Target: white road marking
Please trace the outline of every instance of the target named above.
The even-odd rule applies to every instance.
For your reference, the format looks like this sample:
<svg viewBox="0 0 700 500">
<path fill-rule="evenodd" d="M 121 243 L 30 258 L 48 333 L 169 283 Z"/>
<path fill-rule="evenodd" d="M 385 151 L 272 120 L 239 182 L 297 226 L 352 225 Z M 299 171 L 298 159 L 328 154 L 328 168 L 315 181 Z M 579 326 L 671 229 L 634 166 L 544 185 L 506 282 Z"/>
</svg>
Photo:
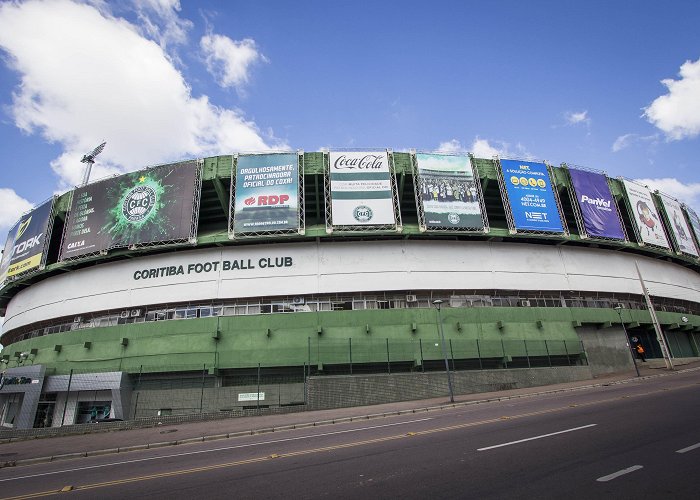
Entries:
<svg viewBox="0 0 700 500">
<path fill-rule="evenodd" d="M 621 476 L 635 471 L 643 468 L 643 465 L 635 465 L 608 475 L 600 477 L 595 481 L 602 482 L 606 482 Z"/>
<path fill-rule="evenodd" d="M 261 442 L 237 445 L 211 449 L 179 453 L 155 457 L 149 457 L 97 465 L 87 466 L 22 476 L 12 478 L 0 479 L 0 482 L 4 482 L 59 474 L 107 467 L 149 461 L 186 456 L 243 448 L 308 439 L 314 438 L 362 431 L 408 424 L 431 420 L 434 418 L 423 418 L 414 420 L 346 430 L 303 436 L 265 441 Z M 141 451 L 150 451 L 148 450 L 138 450 Z"/>
<path fill-rule="evenodd" d="M 477 451 L 484 451 L 502 447 L 517 444 L 524 442 L 535 440 L 552 436 L 575 431 L 592 427 L 598 424 L 590 424 L 583 426 L 569 429 L 528 438 L 523 439 L 491 446 L 477 449 Z"/>
<path fill-rule="evenodd" d="M 700 448 L 700 443 L 696 443 L 698 444 L 692 445 L 690 446 L 676 451 L 676 453 L 685 453 L 689 451 L 691 451 L 695 449 Z"/>
</svg>

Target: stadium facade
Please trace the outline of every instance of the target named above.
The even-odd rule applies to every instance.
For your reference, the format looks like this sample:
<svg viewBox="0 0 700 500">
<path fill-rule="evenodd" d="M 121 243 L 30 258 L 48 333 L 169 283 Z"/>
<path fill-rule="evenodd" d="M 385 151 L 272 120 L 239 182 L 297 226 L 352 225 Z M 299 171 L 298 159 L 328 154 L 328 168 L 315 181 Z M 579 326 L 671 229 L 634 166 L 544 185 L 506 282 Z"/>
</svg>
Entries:
<svg viewBox="0 0 700 500">
<path fill-rule="evenodd" d="M 317 408 L 433 396 L 446 393 L 445 359 L 458 393 L 595 377 L 599 373 L 632 369 L 633 355 L 628 345 L 642 344 L 649 358 L 698 358 L 700 330 L 699 220 L 694 211 L 676 200 L 628 180 L 577 167 L 518 160 L 375 150 L 229 155 L 158 166 L 92 183 L 51 199 L 23 216 L 10 231 L 1 266 L 0 312 L 4 313 L 0 424 L 14 428 L 53 427 L 107 418 L 121 419 L 300 405 Z M 644 280 L 654 306 L 651 311 L 642 290 Z"/>
</svg>

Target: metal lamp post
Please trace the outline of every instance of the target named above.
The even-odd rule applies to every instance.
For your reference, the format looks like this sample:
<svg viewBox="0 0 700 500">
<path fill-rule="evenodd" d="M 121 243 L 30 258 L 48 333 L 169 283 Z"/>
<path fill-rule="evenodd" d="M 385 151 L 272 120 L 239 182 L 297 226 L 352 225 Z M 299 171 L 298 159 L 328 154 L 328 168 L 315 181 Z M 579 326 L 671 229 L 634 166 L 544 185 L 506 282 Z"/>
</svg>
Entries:
<svg viewBox="0 0 700 500">
<path fill-rule="evenodd" d="M 433 300 L 433 304 L 436 307 L 437 313 L 438 328 L 441 340 L 441 344 L 442 352 L 444 360 L 447 377 L 450 400 L 451 403 L 454 403 L 454 396 L 452 384 L 450 371 L 448 361 L 446 348 L 442 321 L 441 316 L 441 306 L 443 301 L 439 299 Z"/>
<path fill-rule="evenodd" d="M 636 360 L 635 354 L 633 349 L 632 344 L 621 316 L 622 316 L 622 309 L 621 305 L 618 305 L 613 308 L 617 311 L 622 326 L 630 352 L 637 376 L 639 377 L 640 375 Z"/>
</svg>

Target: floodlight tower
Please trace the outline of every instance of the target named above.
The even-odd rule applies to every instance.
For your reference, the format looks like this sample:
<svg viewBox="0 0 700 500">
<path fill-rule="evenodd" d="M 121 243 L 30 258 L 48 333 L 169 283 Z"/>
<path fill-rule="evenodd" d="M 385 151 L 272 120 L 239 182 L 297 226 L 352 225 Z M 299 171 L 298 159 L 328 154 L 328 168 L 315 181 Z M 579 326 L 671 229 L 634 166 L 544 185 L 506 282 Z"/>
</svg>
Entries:
<svg viewBox="0 0 700 500">
<path fill-rule="evenodd" d="M 87 185 L 90 175 L 92 166 L 95 162 L 95 158 L 102 152 L 107 142 L 103 142 L 89 153 L 83 156 L 81 162 L 87 164 L 85 170 L 81 186 Z"/>
</svg>

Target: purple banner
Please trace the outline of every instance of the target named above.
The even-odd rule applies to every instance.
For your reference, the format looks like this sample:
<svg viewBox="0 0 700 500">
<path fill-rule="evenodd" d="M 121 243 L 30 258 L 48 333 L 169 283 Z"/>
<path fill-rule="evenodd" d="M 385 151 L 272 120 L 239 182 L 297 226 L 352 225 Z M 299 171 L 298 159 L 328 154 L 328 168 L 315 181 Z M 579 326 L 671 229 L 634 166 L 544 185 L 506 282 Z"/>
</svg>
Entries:
<svg viewBox="0 0 700 500">
<path fill-rule="evenodd" d="M 620 223 L 620 219 L 606 177 L 601 174 L 575 169 L 568 169 L 583 219 L 585 231 L 589 237 L 597 237 L 624 240 L 625 236 Z"/>
</svg>

